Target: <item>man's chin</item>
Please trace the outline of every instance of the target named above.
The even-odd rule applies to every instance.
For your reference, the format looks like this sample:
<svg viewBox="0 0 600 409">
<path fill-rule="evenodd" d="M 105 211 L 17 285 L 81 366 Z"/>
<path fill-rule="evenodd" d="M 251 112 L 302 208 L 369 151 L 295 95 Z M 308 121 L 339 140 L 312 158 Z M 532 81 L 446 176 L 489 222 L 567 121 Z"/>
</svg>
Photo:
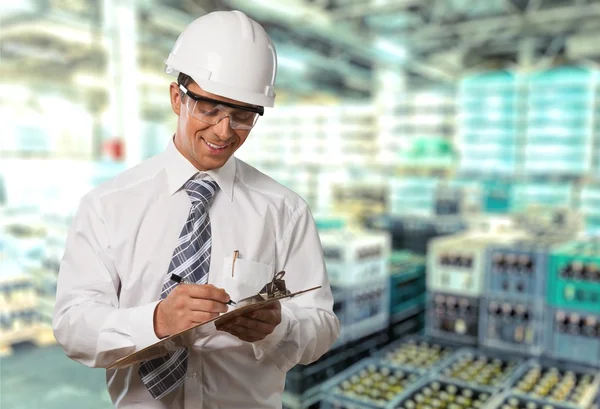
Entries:
<svg viewBox="0 0 600 409">
<path fill-rule="evenodd" d="M 217 169 L 223 166 L 229 159 L 233 155 L 228 155 L 227 157 L 223 156 L 208 155 L 203 153 L 200 157 L 199 165 L 201 166 L 203 170 L 210 170 Z"/>
</svg>

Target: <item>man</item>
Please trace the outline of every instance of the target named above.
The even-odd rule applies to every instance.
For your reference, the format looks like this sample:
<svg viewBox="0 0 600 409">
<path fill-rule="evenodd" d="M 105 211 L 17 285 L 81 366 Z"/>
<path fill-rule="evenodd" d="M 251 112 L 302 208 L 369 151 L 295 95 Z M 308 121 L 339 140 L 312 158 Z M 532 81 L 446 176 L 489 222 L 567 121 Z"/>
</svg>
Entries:
<svg viewBox="0 0 600 409">
<path fill-rule="evenodd" d="M 262 27 L 239 11 L 211 13 L 194 21 L 180 35 L 167 61 L 167 72 L 179 79 L 170 86 L 171 107 L 178 118 L 176 133 L 166 150 L 91 191 L 82 199 L 69 234 L 59 274 L 54 321 L 54 335 L 69 357 L 90 367 L 108 367 L 119 358 L 159 341 L 164 337 L 227 312 L 229 303 L 257 293 L 278 272 L 284 270 L 287 289 L 296 291 L 319 285 L 323 289 L 281 302 L 242 317 L 214 334 L 195 338 L 185 347 L 163 357 L 122 369 L 107 371 L 107 386 L 116 408 L 280 408 L 286 372 L 297 363 L 309 364 L 329 350 L 339 333 L 339 323 L 332 310 L 333 304 L 316 227 L 308 206 L 295 194 L 232 155 L 244 143 L 265 106 L 273 107 L 276 58 L 274 46 Z M 179 285 L 172 279 L 173 275 L 184 280 Z"/>
</svg>

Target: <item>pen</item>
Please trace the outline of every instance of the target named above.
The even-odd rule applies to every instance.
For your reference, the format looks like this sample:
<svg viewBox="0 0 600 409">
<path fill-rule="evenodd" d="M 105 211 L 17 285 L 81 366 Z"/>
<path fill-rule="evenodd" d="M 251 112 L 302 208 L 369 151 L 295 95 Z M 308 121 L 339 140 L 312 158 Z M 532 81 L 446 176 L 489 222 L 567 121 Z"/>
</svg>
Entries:
<svg viewBox="0 0 600 409">
<path fill-rule="evenodd" d="M 234 267 L 236 259 L 239 257 L 239 251 L 237 250 L 235 250 L 233 255 L 232 270 L 232 279 L 234 276 Z"/>
<path fill-rule="evenodd" d="M 183 278 L 175 274 L 172 274 L 170 278 L 179 284 L 191 284 L 182 279 Z M 232 306 L 237 304 L 232 300 L 230 298 L 230 301 L 225 304 Z"/>
</svg>

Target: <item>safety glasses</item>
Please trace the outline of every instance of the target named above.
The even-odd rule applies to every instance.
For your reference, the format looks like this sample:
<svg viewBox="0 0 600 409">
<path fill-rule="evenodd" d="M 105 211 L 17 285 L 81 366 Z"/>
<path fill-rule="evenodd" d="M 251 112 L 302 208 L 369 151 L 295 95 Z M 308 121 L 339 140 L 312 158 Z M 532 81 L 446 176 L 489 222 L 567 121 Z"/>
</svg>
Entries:
<svg viewBox="0 0 600 409">
<path fill-rule="evenodd" d="M 210 125 L 217 125 L 224 117 L 230 117 L 230 128 L 237 130 L 249 130 L 253 128 L 257 121 L 259 116 L 264 115 L 264 107 L 256 106 L 245 106 L 217 100 L 196 94 L 190 91 L 180 83 L 179 86 L 180 90 L 187 96 L 185 104 L 192 117 Z"/>
</svg>

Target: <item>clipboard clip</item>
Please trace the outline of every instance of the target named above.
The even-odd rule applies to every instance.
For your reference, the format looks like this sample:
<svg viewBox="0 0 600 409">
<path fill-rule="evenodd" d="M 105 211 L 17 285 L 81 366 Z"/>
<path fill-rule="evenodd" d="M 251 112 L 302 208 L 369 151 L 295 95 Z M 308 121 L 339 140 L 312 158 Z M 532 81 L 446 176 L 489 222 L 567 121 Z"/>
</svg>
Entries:
<svg viewBox="0 0 600 409">
<path fill-rule="evenodd" d="M 281 271 L 275 275 L 270 283 L 267 283 L 259 293 L 262 297 L 266 299 L 289 295 L 291 293 L 286 287 L 285 281 L 282 279 L 285 275 L 285 271 Z"/>
<path fill-rule="evenodd" d="M 243 299 L 238 301 L 237 305 L 240 306 L 248 305 L 274 298 L 282 296 L 287 296 L 292 293 L 287 289 L 285 282 L 286 281 L 282 279 L 285 275 L 285 271 L 281 271 L 274 275 L 273 279 L 269 282 L 255 295 Z"/>
</svg>

